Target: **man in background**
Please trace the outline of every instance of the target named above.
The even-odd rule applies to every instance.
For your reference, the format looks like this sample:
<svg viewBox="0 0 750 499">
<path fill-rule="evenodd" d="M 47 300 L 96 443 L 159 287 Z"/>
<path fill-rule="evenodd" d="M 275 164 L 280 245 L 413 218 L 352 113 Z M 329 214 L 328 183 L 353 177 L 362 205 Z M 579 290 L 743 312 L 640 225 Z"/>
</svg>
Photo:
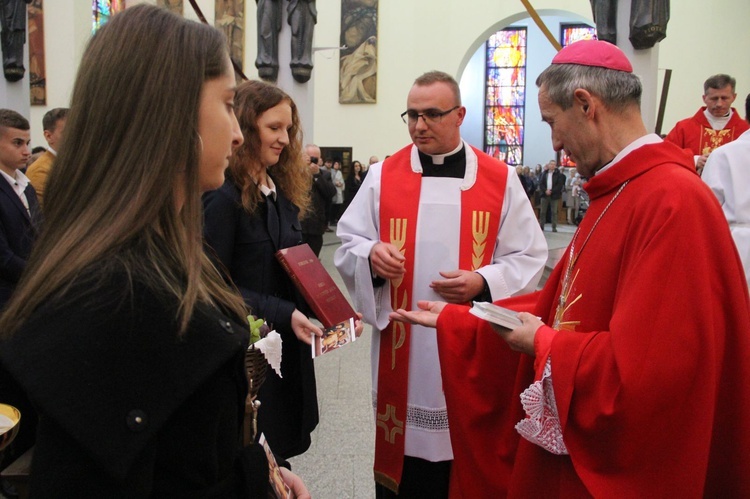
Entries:
<svg viewBox="0 0 750 499">
<path fill-rule="evenodd" d="M 30 182 L 35 189 L 40 206 L 43 206 L 43 199 L 47 180 L 50 173 L 62 140 L 67 116 L 68 112 L 68 108 L 54 108 L 45 114 L 42 121 L 44 136 L 49 146 L 46 152 L 44 153 L 33 163 L 29 167 L 26 174 Z"/>
<path fill-rule="evenodd" d="M 736 84 L 735 78 L 725 74 L 717 74 L 707 79 L 704 84 L 703 106 L 692 117 L 679 121 L 666 137 L 666 140 L 691 151 L 694 156 L 696 171 L 701 174 L 710 153 L 720 146 L 734 140 L 750 128 L 747 122 L 743 121 L 735 109 L 731 107 L 736 98 L 735 88 Z"/>
<path fill-rule="evenodd" d="M 36 237 L 40 218 L 39 204 L 35 192 L 28 179 L 20 170 L 25 166 L 30 154 L 29 144 L 30 138 L 29 123 L 24 117 L 12 110 L 0 109 L 0 178 L 0 233 L 0 311 L 10 298 L 22 274 Z"/>
<path fill-rule="evenodd" d="M 311 198 L 311 208 L 309 213 L 301 222 L 303 239 L 311 248 L 317 257 L 319 256 L 323 243 L 323 236 L 328 226 L 325 208 L 337 191 L 332 182 L 330 172 L 319 167 L 321 150 L 317 145 L 307 144 L 303 156 L 310 169 L 312 175 Z"/>
<path fill-rule="evenodd" d="M 539 221 L 541 229 L 544 230 L 547 215 L 548 207 L 550 208 L 551 223 L 553 232 L 557 232 L 557 225 L 558 213 L 566 180 L 565 175 L 559 171 L 555 161 L 551 160 L 546 166 L 546 170 L 542 173 L 538 187 L 540 195 L 540 204 Z"/>
</svg>

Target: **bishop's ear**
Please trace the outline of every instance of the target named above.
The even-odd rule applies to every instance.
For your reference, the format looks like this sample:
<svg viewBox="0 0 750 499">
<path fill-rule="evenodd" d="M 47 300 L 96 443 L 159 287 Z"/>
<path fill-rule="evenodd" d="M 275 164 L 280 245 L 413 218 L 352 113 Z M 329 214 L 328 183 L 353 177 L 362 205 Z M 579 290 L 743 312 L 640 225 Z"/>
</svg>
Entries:
<svg viewBox="0 0 750 499">
<path fill-rule="evenodd" d="M 587 90 L 579 88 L 575 90 L 573 95 L 574 105 L 579 106 L 585 114 L 587 114 L 592 100 L 592 96 Z"/>
</svg>

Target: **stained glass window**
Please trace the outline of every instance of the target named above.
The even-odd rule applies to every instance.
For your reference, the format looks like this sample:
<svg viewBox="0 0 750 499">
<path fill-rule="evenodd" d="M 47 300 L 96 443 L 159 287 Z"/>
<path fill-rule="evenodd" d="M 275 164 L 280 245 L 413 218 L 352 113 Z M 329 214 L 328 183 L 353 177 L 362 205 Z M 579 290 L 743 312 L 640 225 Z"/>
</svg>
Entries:
<svg viewBox="0 0 750 499">
<path fill-rule="evenodd" d="M 526 46 L 527 32 L 525 28 L 506 28 L 492 35 L 487 41 L 485 111 L 485 126 L 484 149 L 487 154 L 503 160 L 510 165 L 521 165 L 523 160 L 524 124 L 526 78 Z"/>
<path fill-rule="evenodd" d="M 575 42 L 582 40 L 588 40 L 597 39 L 596 32 L 596 28 L 590 26 L 585 24 L 561 24 L 561 36 L 560 42 L 563 47 Z M 564 151 L 560 151 L 558 165 L 566 167 L 575 167 L 576 165 Z"/>
<path fill-rule="evenodd" d="M 596 28 L 590 26 L 585 24 L 561 24 L 561 38 L 560 42 L 563 47 L 580 40 L 588 40 L 597 39 L 596 34 Z"/>
<path fill-rule="evenodd" d="M 95 32 L 108 21 L 111 16 L 125 9 L 125 0 L 92 0 L 92 33 Z"/>
</svg>

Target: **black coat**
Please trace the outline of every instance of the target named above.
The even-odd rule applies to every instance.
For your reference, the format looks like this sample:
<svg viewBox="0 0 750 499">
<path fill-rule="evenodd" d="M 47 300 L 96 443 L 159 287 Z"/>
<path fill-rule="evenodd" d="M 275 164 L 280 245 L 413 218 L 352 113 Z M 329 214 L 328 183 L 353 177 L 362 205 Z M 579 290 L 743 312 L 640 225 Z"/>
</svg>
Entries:
<svg viewBox="0 0 750 499">
<path fill-rule="evenodd" d="M 345 196 L 345 206 L 348 207 L 348 206 L 354 198 L 360 187 L 364 179 L 364 175 L 360 172 L 360 179 L 357 179 L 354 174 L 350 173 L 347 177 L 345 183 L 346 187 L 344 192 Z"/>
<path fill-rule="evenodd" d="M 9 299 L 18 282 L 23 271 L 37 235 L 37 231 L 41 221 L 41 212 L 34 188 L 29 184 L 24 191 L 29 205 L 28 213 L 19 197 L 3 176 L 0 180 L 0 310 Z"/>
<path fill-rule="evenodd" d="M 311 190 L 311 208 L 308 214 L 301 222 L 302 231 L 304 234 L 319 235 L 323 235 L 328 227 L 328 222 L 326 214 L 326 207 L 332 203 L 332 199 L 336 193 L 336 189 L 332 181 L 330 172 L 322 168 L 319 173 L 313 176 Z"/>
<path fill-rule="evenodd" d="M 177 306 L 175 298 L 154 291 L 133 275 L 132 295 L 128 290 L 128 276 L 122 271 L 103 271 L 101 266 L 78 279 L 64 299 L 54 299 L 41 306 L 16 334 L 0 347 L 0 359 L 22 386 L 40 414 L 31 478 L 31 495 L 41 497 L 253 497 L 267 490 L 268 473 L 264 453 L 257 445 L 242 450 L 240 443 L 242 417 L 247 387 L 243 361 L 248 339 L 247 329 L 208 305 L 198 305 L 185 334 L 178 337 L 176 320 Z"/>
<path fill-rule="evenodd" d="M 309 308 L 275 257 L 276 250 L 302 244 L 302 234 L 297 209 L 277 187 L 277 199 L 274 210 L 269 211 L 266 202 L 262 201 L 251 216 L 242 206 L 239 188 L 228 179 L 221 188 L 206 195 L 204 200 L 205 212 L 204 232 L 209 254 L 213 254 L 226 270 L 256 316 L 264 318 L 283 338 L 281 378 L 270 369 L 258 395 L 263 407 L 259 410 L 258 431 L 264 433 L 273 451 L 285 459 L 300 454 L 309 448 L 311 434 L 318 422 L 318 410 L 315 378 L 310 347 L 297 339 L 291 328 L 291 316 L 295 308 L 309 315 Z M 268 229 L 276 223 L 279 228 L 278 236 Z"/>
</svg>

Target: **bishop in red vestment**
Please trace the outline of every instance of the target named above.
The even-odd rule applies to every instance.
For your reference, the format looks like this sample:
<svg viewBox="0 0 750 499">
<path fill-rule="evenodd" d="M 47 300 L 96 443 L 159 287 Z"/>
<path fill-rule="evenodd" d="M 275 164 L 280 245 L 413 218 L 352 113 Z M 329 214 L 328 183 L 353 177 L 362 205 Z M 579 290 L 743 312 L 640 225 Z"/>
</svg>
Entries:
<svg viewBox="0 0 750 499">
<path fill-rule="evenodd" d="M 639 111 L 640 85 L 622 51 L 603 41 L 578 42 L 561 51 L 537 81 L 542 118 L 551 125 L 554 149 L 566 149 L 589 182 L 584 185 L 592 204 L 565 254 L 540 293 L 498 302 L 519 312 L 523 325 L 514 330 L 496 329 L 469 314 L 467 307 L 422 302 L 423 313 L 398 310 L 394 316 L 428 325 L 437 323 L 442 370 L 451 428 L 464 428 L 463 445 L 472 451 L 470 458 L 457 453 L 453 463 L 466 488 L 454 496 L 563 497 L 750 497 L 750 389 L 746 384 L 750 371 L 750 303 L 741 264 L 718 203 L 696 175 L 690 155 L 646 130 Z M 513 390 L 501 363 L 474 349 L 477 355 L 441 355 L 451 346 L 485 344 L 496 331 L 514 349 L 523 352 Z M 489 385 L 501 387 L 485 396 L 462 386 L 473 381 L 480 372 Z M 509 428 L 514 427 L 522 438 L 514 440 Z M 473 467 L 476 477 L 472 484 L 468 478 Z M 578 85 L 565 87 L 569 79 Z"/>
</svg>

